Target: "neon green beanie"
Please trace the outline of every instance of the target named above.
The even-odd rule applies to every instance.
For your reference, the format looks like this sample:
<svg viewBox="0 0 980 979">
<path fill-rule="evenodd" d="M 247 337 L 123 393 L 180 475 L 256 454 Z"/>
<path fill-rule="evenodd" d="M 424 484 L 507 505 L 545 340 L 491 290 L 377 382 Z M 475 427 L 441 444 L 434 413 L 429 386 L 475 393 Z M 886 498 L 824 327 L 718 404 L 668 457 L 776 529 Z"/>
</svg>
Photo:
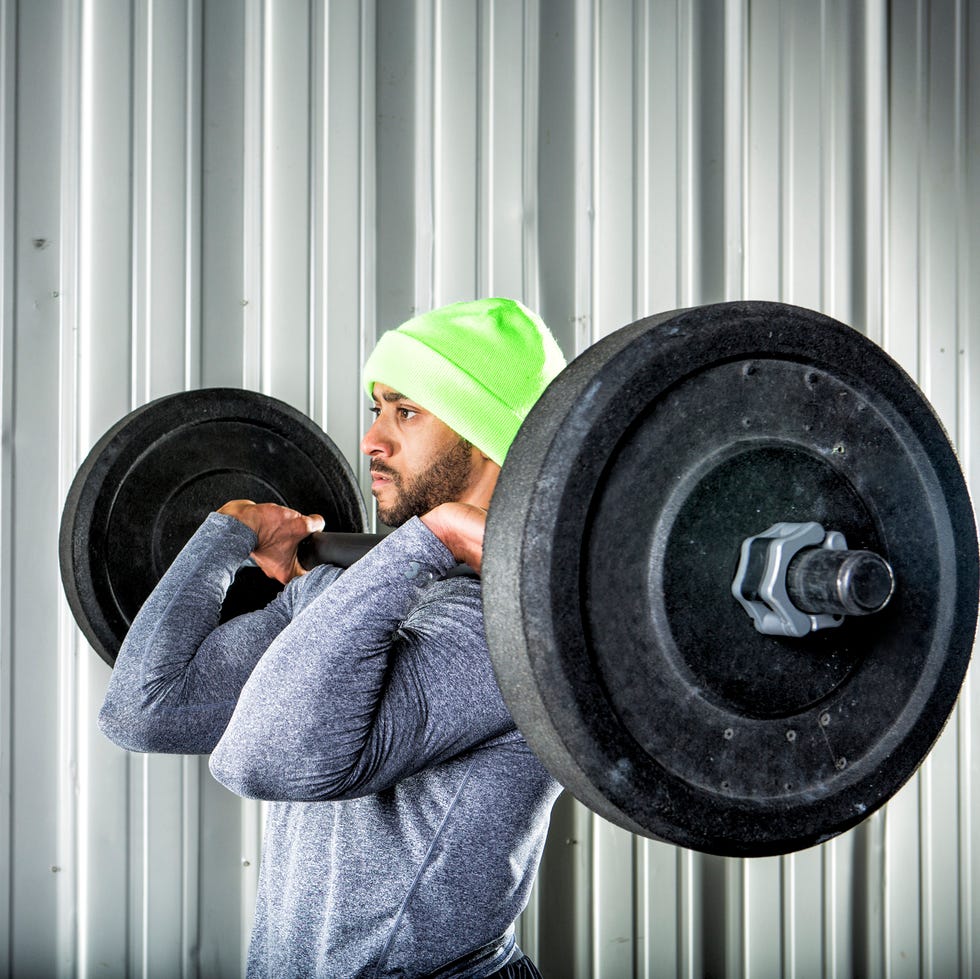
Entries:
<svg viewBox="0 0 980 979">
<path fill-rule="evenodd" d="M 377 381 L 401 393 L 430 412 L 500 465 L 524 418 L 550 381 L 565 367 L 565 360 L 554 338 L 541 319 L 516 300 L 493 298 L 449 305 L 414 318 L 382 336 L 364 367 L 363 381 L 369 397 L 373 397 L 373 386 Z"/>
</svg>

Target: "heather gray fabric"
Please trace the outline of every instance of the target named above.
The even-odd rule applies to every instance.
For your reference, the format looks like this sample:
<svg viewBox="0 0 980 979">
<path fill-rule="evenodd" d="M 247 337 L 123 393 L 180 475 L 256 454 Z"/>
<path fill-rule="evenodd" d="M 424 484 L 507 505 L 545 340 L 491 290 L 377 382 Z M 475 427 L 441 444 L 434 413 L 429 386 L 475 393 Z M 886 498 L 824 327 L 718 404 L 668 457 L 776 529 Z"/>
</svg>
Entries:
<svg viewBox="0 0 980 979">
<path fill-rule="evenodd" d="M 129 750 L 212 754 L 210 768 L 217 780 L 243 796 L 270 800 L 248 976 L 418 976 L 437 970 L 444 976 L 487 976 L 517 956 L 512 923 L 525 906 L 543 846 L 552 804 L 560 791 L 518 734 L 496 687 L 483 633 L 479 582 L 472 578 L 439 579 L 454 564 L 451 554 L 418 519 L 410 520 L 348 571 L 323 566 L 291 582 L 268 608 L 217 626 L 222 595 L 257 540 L 251 530 L 234 518 L 212 513 L 187 545 L 142 608 L 120 650 L 99 720 L 105 735 Z"/>
</svg>

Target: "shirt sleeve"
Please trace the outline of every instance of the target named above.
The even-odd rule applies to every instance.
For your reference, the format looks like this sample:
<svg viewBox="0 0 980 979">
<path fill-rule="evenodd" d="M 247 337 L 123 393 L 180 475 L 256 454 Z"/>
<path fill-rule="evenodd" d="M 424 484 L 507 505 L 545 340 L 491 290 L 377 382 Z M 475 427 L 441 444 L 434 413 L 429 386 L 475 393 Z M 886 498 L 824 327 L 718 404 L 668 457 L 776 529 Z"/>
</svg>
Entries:
<svg viewBox="0 0 980 979">
<path fill-rule="evenodd" d="M 282 595 L 264 609 L 237 617 L 219 626 L 222 602 L 233 578 L 256 544 L 255 532 L 231 516 L 214 513 L 208 517 L 168 569 L 135 618 L 119 651 L 99 717 L 99 725 L 108 738 L 128 750 L 182 753 L 209 753 L 222 735 L 245 682 L 264 652 L 289 621 L 288 595 Z"/>
<path fill-rule="evenodd" d="M 472 578 L 441 579 L 455 563 L 448 549 L 415 517 L 340 576 L 280 632 L 247 681 L 229 723 L 211 758 L 211 771 L 218 780 L 240 795 L 262 799 L 312 801 L 357 797 L 384 790 L 412 774 L 514 729 L 496 683 L 484 636 L 479 582 Z"/>
</svg>

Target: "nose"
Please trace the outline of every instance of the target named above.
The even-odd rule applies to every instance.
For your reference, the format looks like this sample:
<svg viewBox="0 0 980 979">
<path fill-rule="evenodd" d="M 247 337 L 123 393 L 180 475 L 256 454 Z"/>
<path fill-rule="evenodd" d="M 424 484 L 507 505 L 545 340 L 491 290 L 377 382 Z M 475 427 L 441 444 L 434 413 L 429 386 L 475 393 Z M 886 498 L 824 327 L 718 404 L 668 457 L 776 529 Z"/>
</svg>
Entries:
<svg viewBox="0 0 980 979">
<path fill-rule="evenodd" d="M 376 417 L 374 421 L 363 438 L 360 446 L 362 453 L 371 457 L 386 457 L 392 455 L 392 443 L 387 431 L 387 427 L 382 413 Z"/>
</svg>

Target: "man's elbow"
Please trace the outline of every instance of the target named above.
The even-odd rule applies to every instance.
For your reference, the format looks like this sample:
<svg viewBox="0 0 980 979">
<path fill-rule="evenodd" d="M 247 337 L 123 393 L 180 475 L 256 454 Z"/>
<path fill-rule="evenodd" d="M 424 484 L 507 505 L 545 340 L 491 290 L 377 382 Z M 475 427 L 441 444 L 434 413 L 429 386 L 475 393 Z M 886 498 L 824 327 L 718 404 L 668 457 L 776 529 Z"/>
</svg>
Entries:
<svg viewBox="0 0 980 979">
<path fill-rule="evenodd" d="M 209 768 L 214 778 L 231 791 L 244 798 L 268 801 L 301 801 L 290 796 L 287 790 L 287 783 L 279 767 L 267 759 L 260 759 L 246 752 L 232 751 L 219 744 L 209 761 Z"/>
<path fill-rule="evenodd" d="M 220 743 L 210 757 L 209 769 L 217 781 L 236 794 L 244 798 L 275 802 L 312 802 L 333 801 L 359 794 L 352 792 L 348 773 L 338 773 L 334 776 L 324 775 L 321 771 L 312 776 L 298 771 L 294 758 L 275 758 L 256 751 L 234 750 Z"/>
<path fill-rule="evenodd" d="M 138 752 L 150 752 L 163 750 L 158 746 L 159 738 L 154 736 L 152 725 L 147 724 L 145 718 L 138 712 L 123 708 L 107 701 L 102 707 L 98 716 L 98 727 L 105 736 L 116 745 L 126 750 Z"/>
<path fill-rule="evenodd" d="M 128 704 L 118 705 L 108 699 L 103 705 L 98 716 L 98 725 L 103 734 L 116 745 L 128 751 L 148 753 L 183 754 L 206 754 L 212 750 L 216 737 L 209 732 L 185 723 L 177 723 L 164 712 L 151 709 L 139 709 Z"/>
</svg>

